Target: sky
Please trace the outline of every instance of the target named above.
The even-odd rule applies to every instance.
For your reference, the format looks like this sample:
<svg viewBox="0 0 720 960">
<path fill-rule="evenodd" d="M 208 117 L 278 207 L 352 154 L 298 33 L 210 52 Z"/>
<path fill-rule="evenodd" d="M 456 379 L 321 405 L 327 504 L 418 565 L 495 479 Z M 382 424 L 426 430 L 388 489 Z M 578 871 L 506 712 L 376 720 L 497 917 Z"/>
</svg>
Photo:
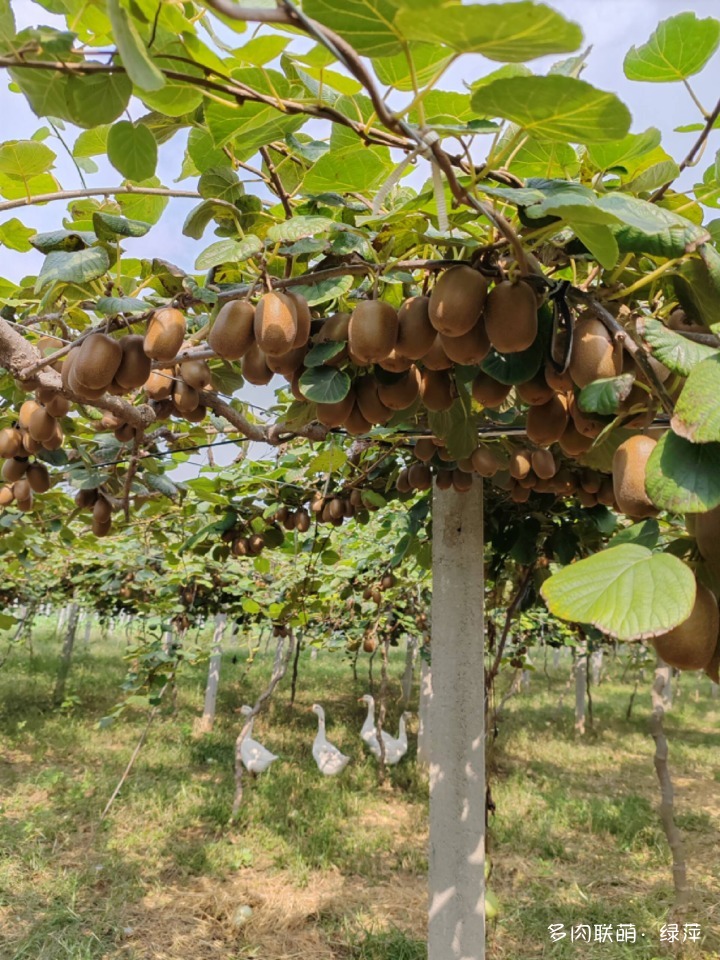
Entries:
<svg viewBox="0 0 720 960">
<path fill-rule="evenodd" d="M 699 17 L 718 16 L 720 9 L 717 0 L 548 0 L 548 5 L 582 26 L 586 46 L 593 45 L 582 78 L 602 89 L 617 93 L 632 112 L 634 133 L 655 125 L 660 129 L 664 148 L 679 161 L 692 145 L 692 134 L 674 133 L 674 127 L 700 119 L 697 110 L 682 84 L 658 84 L 631 82 L 623 75 L 622 61 L 629 47 L 644 43 L 660 21 L 679 12 L 692 11 Z M 201 242 L 182 236 L 182 224 L 195 200 L 173 199 L 159 224 L 146 237 L 126 243 L 127 254 L 138 257 L 159 255 L 191 272 L 198 254 L 215 239 L 210 229 Z M 0 112 L 5 130 L 11 131 L 14 139 L 29 137 L 42 124 L 29 109 L 23 97 L 11 93 L 6 82 L 0 83 Z M 497 64 L 476 55 L 462 57 L 445 76 L 439 87 L 448 90 L 464 90 L 464 85 L 497 68 Z M 44 206 L 23 208 L 0 215 L 0 223 L 15 215 L 28 225 L 42 232 L 62 227 L 65 203 L 60 202 Z M 35 251 L 23 254 L 0 249 L 0 274 L 12 280 L 38 272 L 43 257 Z M 704 71 L 691 80 L 693 89 L 707 110 L 714 106 L 720 86 L 720 54 L 716 54 Z M 159 150 L 158 175 L 166 186 L 173 186 L 179 175 L 183 151 L 183 141 L 177 136 Z M 18 26 L 46 24 L 61 25 L 59 20 L 28 0 L 14 0 L 13 5 Z M 55 174 L 65 190 L 81 187 L 75 168 L 56 139 L 46 141 L 57 154 Z M 720 143 L 720 131 L 697 170 L 688 170 L 679 183 L 687 188 L 700 179 L 699 173 L 709 166 Z M 246 388 L 239 396 L 264 407 L 273 402 L 271 388 Z M 119 182 L 119 175 L 106 163 L 97 174 L 87 177 L 89 185 L 109 186 Z M 531 68 L 541 74 L 560 56 L 553 56 L 531 61 Z M 422 183 L 429 173 L 422 162 L 412 176 Z M 226 447 L 217 458 L 222 462 L 233 458 L 234 447 Z M 485 140 L 479 137 L 475 158 L 480 161 Z M 192 189 L 195 185 L 191 179 L 177 183 L 180 189 Z M 68 130 L 65 136 L 71 144 L 76 132 Z M 138 104 L 133 115 L 140 116 L 145 109 Z"/>
</svg>

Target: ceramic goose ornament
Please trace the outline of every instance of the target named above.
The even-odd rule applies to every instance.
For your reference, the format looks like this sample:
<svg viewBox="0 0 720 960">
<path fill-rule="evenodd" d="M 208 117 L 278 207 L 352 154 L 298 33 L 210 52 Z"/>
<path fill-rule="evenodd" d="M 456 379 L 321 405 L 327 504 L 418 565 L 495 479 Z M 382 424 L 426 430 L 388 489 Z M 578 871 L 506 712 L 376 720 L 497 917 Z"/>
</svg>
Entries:
<svg viewBox="0 0 720 960">
<path fill-rule="evenodd" d="M 278 757 L 265 748 L 262 744 L 252 738 L 254 721 L 253 717 L 247 734 L 241 744 L 241 759 L 244 766 L 249 773 L 256 774 L 264 772 Z M 250 714 L 252 710 L 251 706 L 245 705 L 241 707 L 241 713 L 246 716 Z"/>
<path fill-rule="evenodd" d="M 406 719 L 410 715 L 406 712 L 400 718 L 398 737 L 394 738 L 383 729 L 382 735 L 385 755 L 385 764 L 394 765 L 400 761 L 407 751 Z M 381 755 L 380 746 L 375 725 L 374 708 L 375 704 L 374 699 L 371 695 L 365 695 L 359 700 L 366 703 L 368 707 L 368 714 L 361 730 L 361 738 L 376 758 L 380 759 Z"/>
<path fill-rule="evenodd" d="M 319 704 L 314 704 L 310 709 L 318 716 L 318 731 L 313 744 L 312 754 L 321 773 L 326 776 L 334 776 L 340 773 L 348 763 L 350 758 L 342 753 L 339 749 L 327 740 L 325 730 L 325 715 L 324 710 Z"/>
</svg>

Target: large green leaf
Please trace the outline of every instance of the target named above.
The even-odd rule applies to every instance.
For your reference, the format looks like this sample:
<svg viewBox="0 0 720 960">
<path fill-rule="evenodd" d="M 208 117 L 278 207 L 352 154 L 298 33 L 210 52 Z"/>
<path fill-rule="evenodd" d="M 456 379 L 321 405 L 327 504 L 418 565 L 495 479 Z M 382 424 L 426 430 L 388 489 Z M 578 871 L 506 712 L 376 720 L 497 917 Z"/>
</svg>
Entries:
<svg viewBox="0 0 720 960">
<path fill-rule="evenodd" d="M 412 43 L 408 44 L 408 54 L 403 51 L 393 56 L 378 57 L 373 63 L 377 76 L 383 85 L 390 86 L 402 91 L 413 91 L 415 82 L 422 87 L 431 81 L 440 68 L 451 60 L 452 54 L 447 48 L 433 43 Z M 408 55 L 412 61 L 412 70 L 408 59 Z"/>
<path fill-rule="evenodd" d="M 691 12 L 683 12 L 660 23 L 648 41 L 640 47 L 632 47 L 625 57 L 624 66 L 625 75 L 631 80 L 651 82 L 670 82 L 683 80 L 701 71 L 720 44 L 720 22 L 710 17 L 700 20 Z"/>
<path fill-rule="evenodd" d="M 303 9 L 306 14 L 332 29 L 350 43 L 358 53 L 369 57 L 391 56 L 400 52 L 402 35 L 394 23 L 398 4 L 392 0 L 343 0 L 342 4 L 333 0 L 304 0 Z"/>
<path fill-rule="evenodd" d="M 620 140 L 589 146 L 587 152 L 587 158 L 593 166 L 602 171 L 628 171 L 635 163 L 641 157 L 658 146 L 661 140 L 661 133 L 657 128 L 652 127 L 640 134 L 629 134 Z"/>
<path fill-rule="evenodd" d="M 132 83 L 125 73 L 103 74 L 99 73 L 85 76 L 69 76 L 66 94 L 67 110 L 60 116 L 65 119 L 69 119 L 78 126 L 89 129 L 112 122 L 122 115 L 128 105 L 132 92 Z"/>
<path fill-rule="evenodd" d="M 720 443 L 695 444 L 678 436 L 669 430 L 659 440 L 649 459 L 646 469 L 646 490 L 652 501 L 660 508 L 676 513 L 702 513 L 720 505 Z"/>
<path fill-rule="evenodd" d="M 519 63 L 551 53 L 572 52 L 582 43 L 582 32 L 579 26 L 566 20 L 563 16 L 544 4 L 521 0 L 521 2 L 470 5 L 446 4 L 439 11 L 434 3 L 418 7 L 414 4 L 400 11 L 396 19 L 397 25 L 408 39 L 433 43 L 442 42 L 459 53 L 479 53 L 492 60 Z"/>
<path fill-rule="evenodd" d="M 347 373 L 332 367 L 311 367 L 302 374 L 299 380 L 299 390 L 309 400 L 320 403 L 336 403 L 346 398 L 351 386 L 351 380 Z"/>
<path fill-rule="evenodd" d="M 3 0 L 0 3 L 0 52 L 5 53 L 9 53 L 13 51 L 16 45 L 15 42 L 16 29 L 13 11 L 10 0 Z"/>
<path fill-rule="evenodd" d="M 95 235 L 89 231 L 67 230 L 62 229 L 33 235 L 30 241 L 31 246 L 45 254 L 55 251 L 76 251 L 92 245 L 96 239 Z"/>
<path fill-rule="evenodd" d="M 152 61 L 134 23 L 118 0 L 107 0 L 107 9 L 112 27 L 113 37 L 127 72 L 134 84 L 144 90 L 158 90 L 165 84 L 165 77 Z"/>
<path fill-rule="evenodd" d="M 376 190 L 393 170 L 394 164 L 387 149 L 357 145 L 337 150 L 331 150 L 319 159 L 311 168 L 303 180 L 303 192 L 307 194 L 366 192 Z"/>
<path fill-rule="evenodd" d="M 598 204 L 603 210 L 616 216 L 623 224 L 612 228 L 621 252 L 645 253 L 671 258 L 680 257 L 699 243 L 707 235 L 704 230 L 683 216 L 642 199 L 618 192 L 599 197 Z"/>
<path fill-rule="evenodd" d="M 678 271 L 672 278 L 676 294 L 681 305 L 692 319 L 696 319 L 707 326 L 712 327 L 720 322 L 720 297 L 714 280 L 705 262 L 696 258 L 691 258 L 682 263 Z"/>
<path fill-rule="evenodd" d="M 50 284 L 57 281 L 69 282 L 83 284 L 102 276 L 109 269 L 109 256 L 103 247 L 91 247 L 71 252 L 58 251 L 49 253 L 44 260 L 35 288 L 36 293 L 40 293 Z"/>
<path fill-rule="evenodd" d="M 716 354 L 693 367 L 677 402 L 672 420 L 672 429 L 680 436 L 696 444 L 720 442 L 720 359 L 720 355 Z"/>
<path fill-rule="evenodd" d="M 617 412 L 619 404 L 628 397 L 635 380 L 634 374 L 628 373 L 616 377 L 597 380 L 589 384 L 582 389 L 578 397 L 578 404 L 581 410 L 588 413 L 597 413 L 603 415 L 611 415 Z"/>
<path fill-rule="evenodd" d="M 468 458 L 478 446 L 478 437 L 477 418 L 473 413 L 469 394 L 465 385 L 458 384 L 459 395 L 447 411 L 428 412 L 428 422 L 433 435 L 444 440 L 448 454 L 456 459 Z"/>
<path fill-rule="evenodd" d="M 262 241 L 256 235 L 246 235 L 242 240 L 226 239 L 215 242 L 198 255 L 194 267 L 199 270 L 207 270 L 225 263 L 242 261 L 246 260 L 262 251 L 263 247 Z"/>
<path fill-rule="evenodd" d="M 26 227 L 18 218 L 13 218 L 0 224 L 0 243 L 9 248 L 21 252 L 26 252 L 31 249 L 30 238 L 34 235 L 34 231 L 30 228 Z"/>
<path fill-rule="evenodd" d="M 12 178 L 26 180 L 52 169 L 56 154 L 44 144 L 33 140 L 11 140 L 0 145 L 0 172 Z"/>
<path fill-rule="evenodd" d="M 127 179 L 135 182 L 144 180 L 154 175 L 157 162 L 157 143 L 147 127 L 127 121 L 120 121 L 112 126 L 108 135 L 108 157 L 113 166 Z"/>
<path fill-rule="evenodd" d="M 696 590 L 695 578 L 690 568 L 671 554 L 654 553 L 639 544 L 621 544 L 569 565 L 546 580 L 540 590 L 550 610 L 558 618 L 579 623 L 589 623 L 606 634 L 624 641 L 645 639 L 665 633 L 688 618 L 694 605 Z"/>
<path fill-rule="evenodd" d="M 274 225 L 267 232 L 267 238 L 272 241 L 285 241 L 294 242 L 306 237 L 312 237 L 320 235 L 326 235 L 334 225 L 334 221 L 330 218 L 322 216 L 311 216 L 296 216 L 290 219 Z"/>
<path fill-rule="evenodd" d="M 668 328 L 660 321 L 653 318 L 640 318 L 637 327 L 640 334 L 651 349 L 653 356 L 674 373 L 687 377 L 695 365 L 711 356 L 717 354 L 717 349 L 707 345 L 695 342 Z"/>
<path fill-rule="evenodd" d="M 203 199 L 219 199 L 232 203 L 245 194 L 244 187 L 237 174 L 230 166 L 210 167 L 203 171 L 198 182 L 198 191 Z"/>
<path fill-rule="evenodd" d="M 508 119 L 539 138 L 574 143 L 591 143 L 615 140 L 627 136 L 631 120 L 629 109 L 613 94 L 602 91 L 579 79 L 557 75 L 549 76 L 513 77 L 497 80 L 477 90 L 471 100 L 480 115 Z"/>
<path fill-rule="evenodd" d="M 141 237 L 147 234 L 151 227 L 151 224 L 141 221 L 134 220 L 100 211 L 95 211 L 93 215 L 93 227 L 98 238 L 102 240 L 114 241 L 120 237 Z"/>
<path fill-rule="evenodd" d="M 590 224 L 582 222 L 571 221 L 572 227 L 577 237 L 590 252 L 595 259 L 606 269 L 613 269 L 619 258 L 619 246 L 612 230 L 607 224 Z"/>
</svg>

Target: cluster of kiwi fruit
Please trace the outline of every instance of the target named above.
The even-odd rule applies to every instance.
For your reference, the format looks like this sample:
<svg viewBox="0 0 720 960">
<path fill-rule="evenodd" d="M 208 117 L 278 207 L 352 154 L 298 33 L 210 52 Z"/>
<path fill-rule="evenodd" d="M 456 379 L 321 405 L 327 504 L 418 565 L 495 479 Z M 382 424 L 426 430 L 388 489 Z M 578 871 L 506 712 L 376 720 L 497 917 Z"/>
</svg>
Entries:
<svg viewBox="0 0 720 960">
<path fill-rule="evenodd" d="M 362 595 L 364 600 L 371 600 L 379 606 L 382 601 L 382 594 L 396 586 L 397 580 L 393 573 L 387 572 L 376 582 L 365 587 Z"/>
<path fill-rule="evenodd" d="M 35 493 L 44 493 L 51 488 L 52 482 L 48 469 L 41 461 L 31 458 L 29 454 L 42 448 L 42 443 L 34 440 L 27 425 L 33 417 L 35 411 L 29 414 L 30 406 L 39 407 L 34 401 L 26 401 L 22 406 L 20 412 L 20 420 L 17 427 L 10 427 L 0 430 L 0 455 L 4 460 L 0 472 L 4 485 L 0 487 L 0 507 L 6 507 L 15 502 L 18 509 L 25 513 L 32 509 Z"/>
<path fill-rule="evenodd" d="M 102 537 L 109 535 L 112 529 L 112 516 L 113 508 L 110 500 L 101 489 L 80 489 L 75 496 L 76 506 L 81 510 L 92 510 L 92 531 L 95 536 Z"/>
</svg>

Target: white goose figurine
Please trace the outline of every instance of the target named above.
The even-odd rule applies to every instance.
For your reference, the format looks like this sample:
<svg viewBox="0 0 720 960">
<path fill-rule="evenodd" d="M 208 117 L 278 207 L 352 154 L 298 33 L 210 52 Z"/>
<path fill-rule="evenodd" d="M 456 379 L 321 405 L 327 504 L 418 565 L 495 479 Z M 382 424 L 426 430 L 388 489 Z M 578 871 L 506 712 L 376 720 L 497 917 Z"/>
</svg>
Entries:
<svg viewBox="0 0 720 960">
<path fill-rule="evenodd" d="M 247 771 L 255 775 L 264 772 L 278 757 L 265 748 L 262 744 L 252 738 L 254 719 L 253 717 L 247 734 L 241 744 L 241 760 Z M 252 708 L 244 704 L 241 708 L 241 713 L 246 716 L 252 712 Z"/>
<path fill-rule="evenodd" d="M 312 753 L 320 772 L 326 776 L 333 776 L 339 774 L 349 762 L 350 758 L 342 753 L 339 749 L 327 740 L 325 732 L 325 715 L 324 710 L 319 704 L 314 704 L 310 709 L 318 716 L 318 730 L 313 744 Z"/>
<path fill-rule="evenodd" d="M 406 719 L 410 713 L 404 712 L 400 719 L 398 737 L 394 738 L 383 729 L 382 734 L 385 756 L 385 764 L 394 765 L 400 761 L 407 751 Z M 359 699 L 368 705 L 368 714 L 361 730 L 361 737 L 375 757 L 380 759 L 381 753 L 375 722 L 374 711 L 375 702 L 372 696 L 367 694 Z"/>
</svg>

